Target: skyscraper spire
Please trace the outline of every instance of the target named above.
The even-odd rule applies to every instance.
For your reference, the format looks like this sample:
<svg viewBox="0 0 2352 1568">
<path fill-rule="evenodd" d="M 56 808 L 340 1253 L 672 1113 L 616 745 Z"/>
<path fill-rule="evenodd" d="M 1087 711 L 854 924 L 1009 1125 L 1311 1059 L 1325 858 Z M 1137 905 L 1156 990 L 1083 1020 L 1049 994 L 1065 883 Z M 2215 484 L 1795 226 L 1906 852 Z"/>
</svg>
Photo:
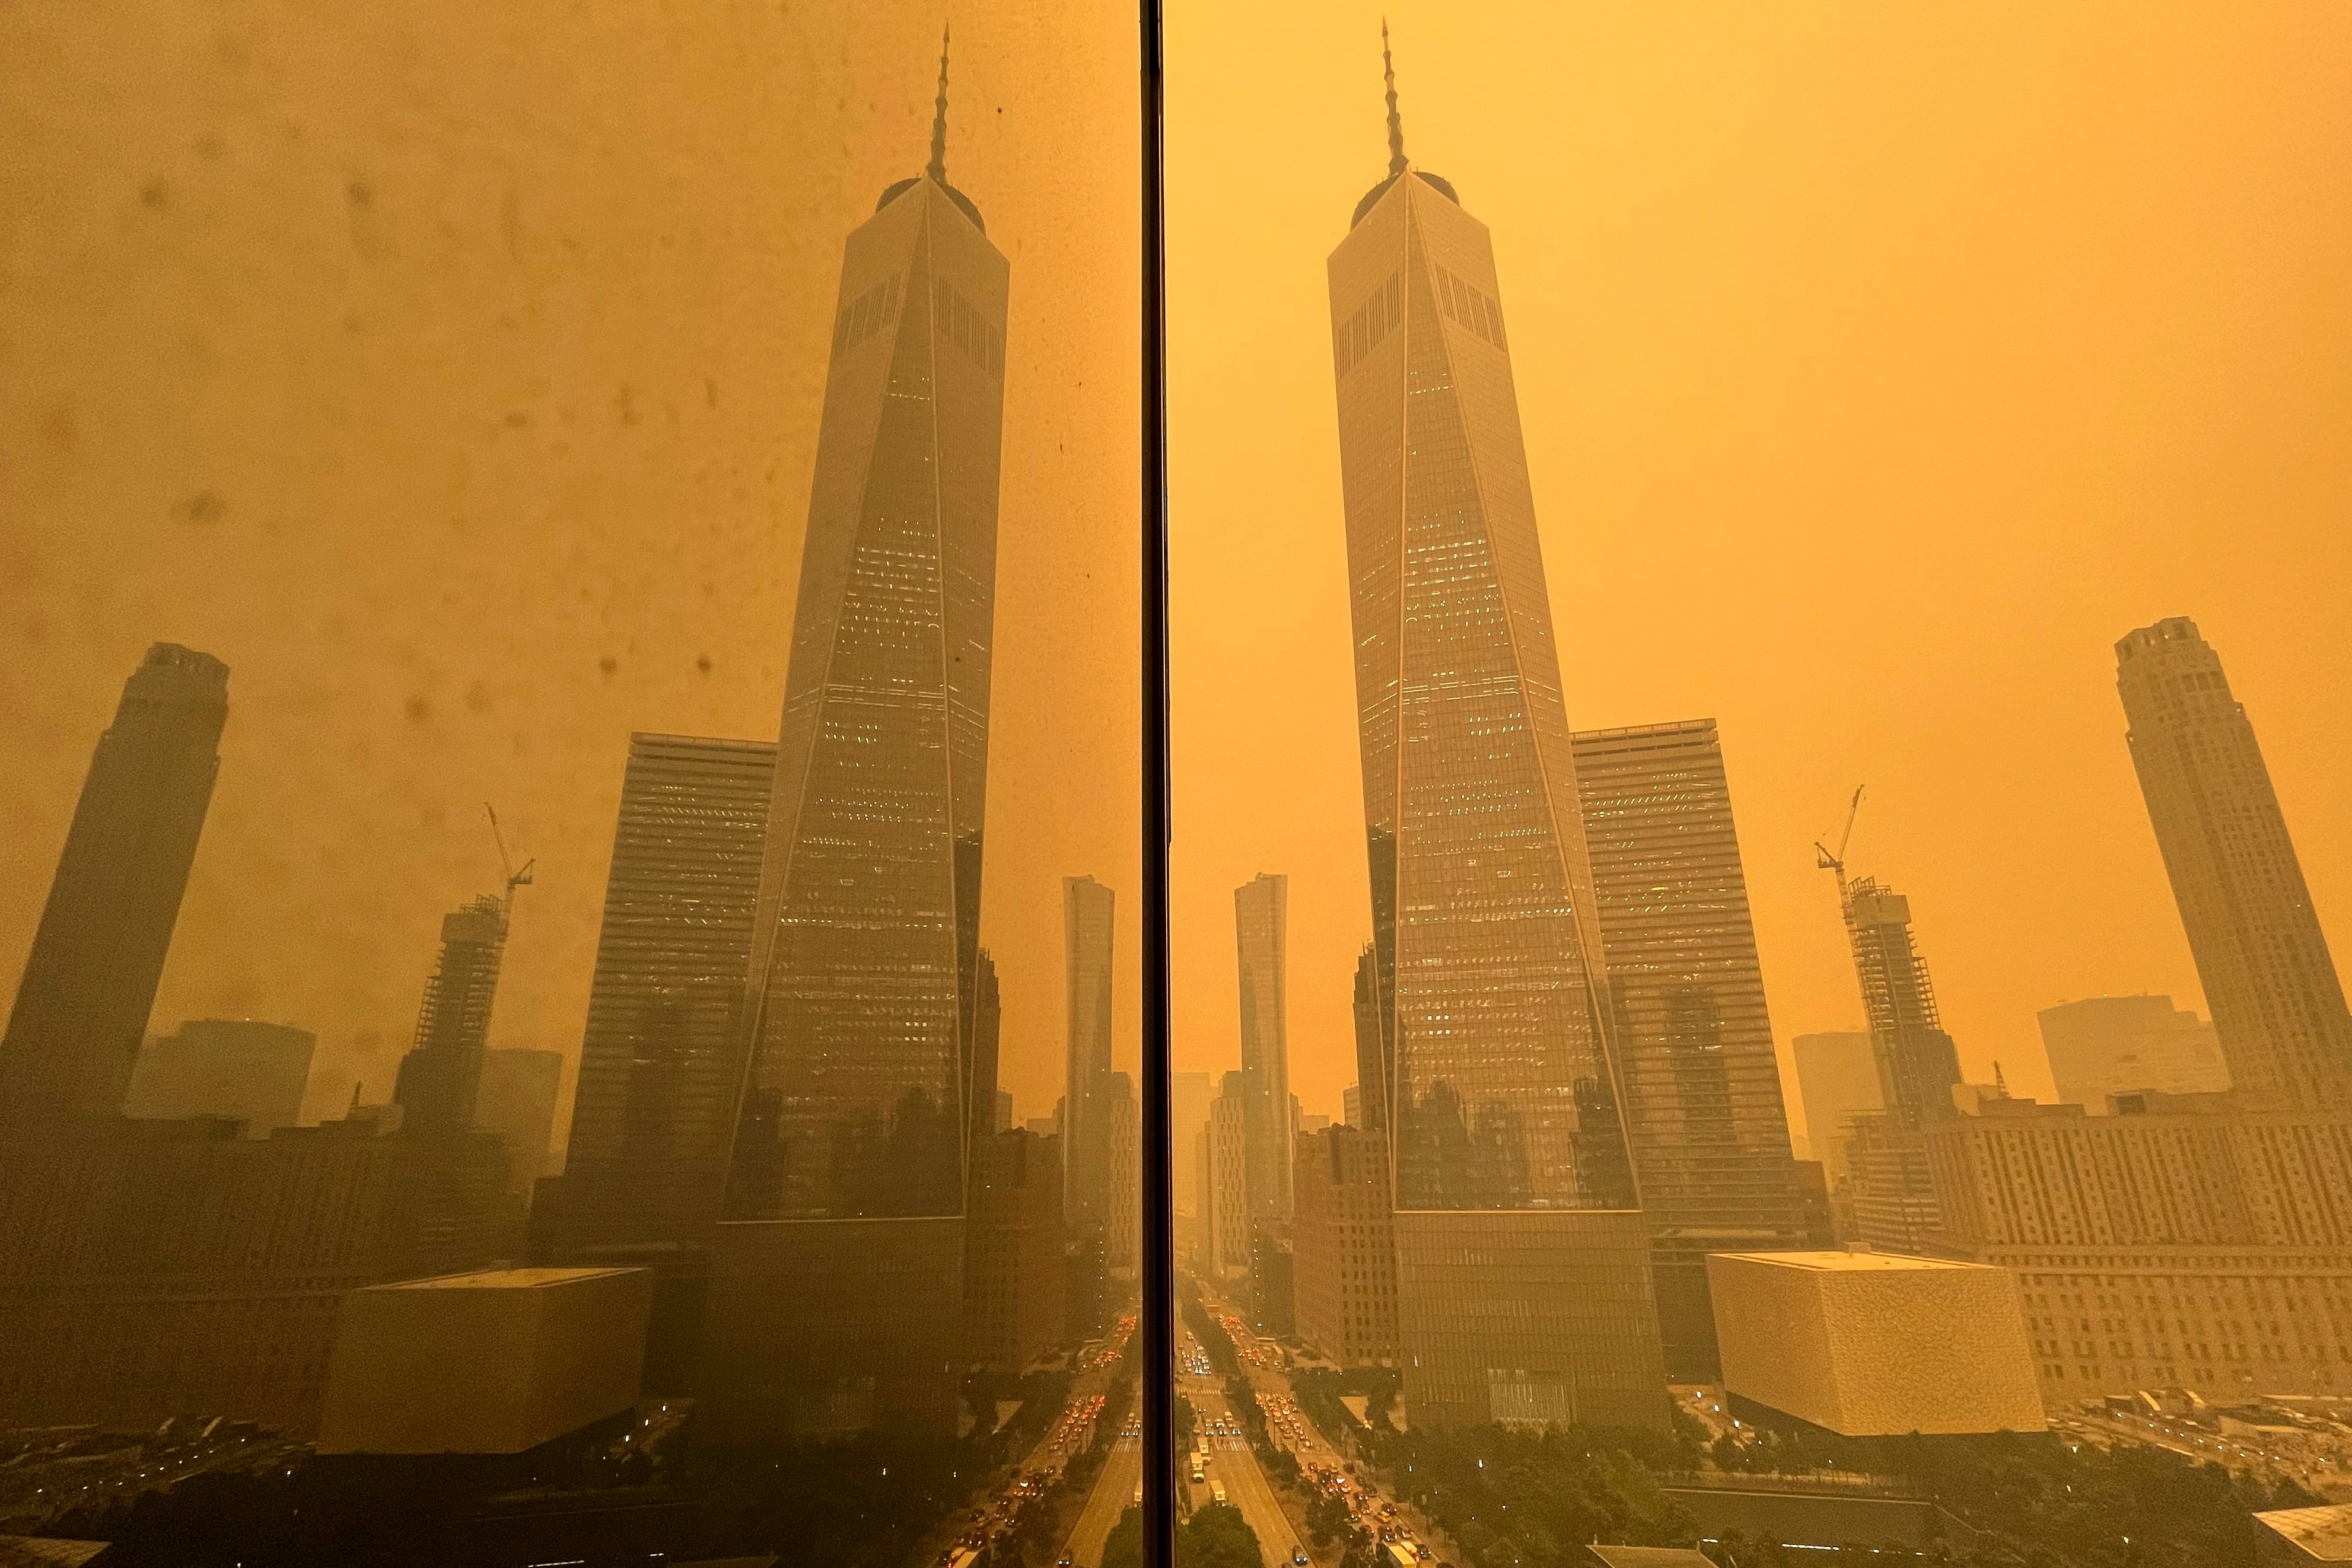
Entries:
<svg viewBox="0 0 2352 1568">
<path fill-rule="evenodd" d="M 942 36 L 942 49 L 931 141 L 930 158 L 927 171 L 929 177 L 944 185 L 947 119 L 948 59 L 950 26 L 943 22 Z"/>
<path fill-rule="evenodd" d="M 1381 26 L 1386 97 L 1389 151 L 1389 172 L 1391 177 L 1402 173 L 1407 167 L 1387 24 L 1384 17 Z"/>
</svg>

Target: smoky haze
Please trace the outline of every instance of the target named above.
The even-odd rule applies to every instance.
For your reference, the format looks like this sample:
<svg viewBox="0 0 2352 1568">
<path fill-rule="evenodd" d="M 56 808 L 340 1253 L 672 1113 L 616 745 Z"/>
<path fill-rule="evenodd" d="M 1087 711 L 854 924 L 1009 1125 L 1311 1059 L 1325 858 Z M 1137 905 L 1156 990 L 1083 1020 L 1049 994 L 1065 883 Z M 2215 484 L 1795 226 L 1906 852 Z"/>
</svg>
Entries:
<svg viewBox="0 0 2352 1568">
<path fill-rule="evenodd" d="M 345 1101 L 358 1077 L 381 1099 L 408 1043 L 442 915 L 499 881 L 482 802 L 496 802 L 514 856 L 538 859 L 506 952 L 491 1042 L 578 1051 L 629 732 L 775 737 L 844 236 L 928 156 L 939 18 L 917 8 L 728 5 L 694 25 L 532 1 L 495 10 L 440 2 L 349 18 L 268 0 L 204 9 L 118 0 L 17 14 L 0 78 L 14 154 L 0 286 L 0 614 L 12 651 L 0 677 L 11 740 L 0 757 L 0 961 L 15 985 L 93 746 L 127 673 L 157 639 L 212 652 L 232 669 L 220 779 L 151 1028 L 211 1016 L 278 1019 L 319 1032 L 310 1114 Z M 1049 1112 L 1061 1085 L 1060 875 L 1082 871 L 1135 886 L 1136 192 L 1131 16 L 1107 5 L 958 19 L 948 162 L 1012 264 L 984 936 L 1003 975 L 1005 1078 L 1026 1114 Z M 1121 945 L 1120 1036 L 1132 1048 L 1132 926 Z"/>
<path fill-rule="evenodd" d="M 2120 18 L 2006 4 L 1954 11 L 1833 6 L 1800 15 L 1523 5 L 1389 8 L 1407 154 L 1451 181 L 1493 236 L 1571 725 L 1582 728 L 1717 717 L 1778 1043 L 1862 1019 L 1834 888 L 1811 850 L 1867 781 L 1852 865 L 1905 890 L 1965 1071 L 2050 1097 L 2033 1013 L 2067 998 L 2150 991 L 2205 1009 L 2124 741 L 2112 644 L 2164 615 L 2190 614 L 2223 654 L 2260 734 L 2324 922 L 2352 920 L 2352 652 L 2336 632 L 2352 569 L 2352 147 L 2340 133 L 2352 37 L 2326 5 Z M 1370 933 L 1325 260 L 1387 162 L 1376 7 L 1172 8 L 1170 24 L 1171 375 L 1175 606 L 1177 1065 L 1223 1069 L 1239 1059 L 1231 891 L 1262 870 L 1290 875 L 1290 1071 L 1307 1110 L 1335 1113 L 1353 1071 L 1348 1006 L 1355 955 Z"/>
</svg>

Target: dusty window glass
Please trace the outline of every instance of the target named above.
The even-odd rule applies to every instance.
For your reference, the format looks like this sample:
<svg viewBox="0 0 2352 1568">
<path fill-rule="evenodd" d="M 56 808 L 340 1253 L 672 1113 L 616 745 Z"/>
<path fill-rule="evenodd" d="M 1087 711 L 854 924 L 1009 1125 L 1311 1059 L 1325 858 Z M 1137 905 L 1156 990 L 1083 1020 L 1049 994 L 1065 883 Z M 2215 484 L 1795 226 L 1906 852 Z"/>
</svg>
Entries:
<svg viewBox="0 0 2352 1568">
<path fill-rule="evenodd" d="M 0 484 L 8 674 L 0 679 L 0 951 L 12 997 L 0 1078 L 0 1534 L 105 1543 L 100 1562 L 635 1563 L 725 1558 L 934 1564 L 1017 1537 L 1032 1556 L 1057 1554 L 1133 1400 L 1139 944 L 1139 656 L 1140 205 L 1137 16 L 1118 7 L 320 7 L 251 3 L 13 9 L 0 52 Z M 22 1549 L 79 1563 L 94 1545 Z"/>
</svg>

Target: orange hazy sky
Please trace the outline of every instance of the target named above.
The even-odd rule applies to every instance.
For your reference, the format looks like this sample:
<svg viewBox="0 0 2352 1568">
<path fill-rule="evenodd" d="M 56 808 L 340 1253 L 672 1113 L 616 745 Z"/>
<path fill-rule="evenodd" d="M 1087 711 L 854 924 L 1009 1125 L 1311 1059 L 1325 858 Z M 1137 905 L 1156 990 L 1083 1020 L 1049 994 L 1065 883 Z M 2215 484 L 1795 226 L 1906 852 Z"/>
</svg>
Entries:
<svg viewBox="0 0 2352 1568">
<path fill-rule="evenodd" d="M 2352 936 L 2352 9 L 2334 3 L 2245 6 L 1435 5 L 1389 5 L 1409 154 L 1450 179 L 1493 233 L 1572 723 L 1595 727 L 1711 715 L 1720 721 L 1777 1039 L 1857 1024 L 1861 1011 L 1830 880 L 1810 850 L 1867 782 L 1851 859 L 1907 894 L 1964 1067 L 2047 1092 L 2034 1010 L 2074 997 L 2147 989 L 2203 1004 L 2125 750 L 2110 648 L 2124 632 L 2168 614 L 2191 614 L 2220 650 L 2262 738 L 2324 920 Z M 1238 1052 L 1230 890 L 1261 869 L 1291 874 L 1293 1085 L 1309 1110 L 1334 1112 L 1352 1069 L 1347 1002 L 1355 951 L 1369 933 L 1324 263 L 1359 196 L 1385 172 L 1376 5 L 1171 5 L 1169 109 L 1180 1064 L 1231 1065 Z"/>
<path fill-rule="evenodd" d="M 341 13 L 284 0 L 39 0 L 15 7 L 0 71 L 0 984 L 14 985 L 95 736 L 145 643 L 168 637 L 218 652 L 235 672 L 222 778 L 155 1018 L 250 1013 L 320 1030 L 322 1103 L 388 1076 L 412 1026 L 439 914 L 495 882 L 483 799 L 541 865 L 511 942 L 493 1038 L 577 1052 L 627 732 L 774 734 L 841 238 L 925 152 L 937 9 L 741 0 L 626 12 L 541 0 Z M 2334 3 L 2253 7 L 1403 5 L 1391 9 L 1409 149 L 1493 229 L 1574 723 L 1721 720 L 1778 1037 L 1857 1019 L 1832 894 L 1808 848 L 1867 781 L 1853 862 L 1906 890 L 1965 1064 L 2042 1081 L 2032 1011 L 2066 997 L 2152 988 L 2202 1006 L 2123 748 L 2109 647 L 2129 627 L 2187 612 L 2220 647 L 2263 737 L 2325 919 L 2352 915 L 2352 11 Z M 1175 5 L 1168 26 L 1179 1067 L 1231 1066 L 1237 1050 L 1230 890 L 1262 869 L 1291 874 L 1294 1083 L 1309 1109 L 1334 1113 L 1351 1070 L 1346 995 L 1368 926 L 1323 263 L 1384 161 L 1375 7 Z M 1132 18 L 1114 5 L 960 5 L 950 170 L 1013 265 L 985 936 L 1006 978 L 1006 1075 L 1026 1115 L 1050 1108 L 1062 1062 L 1059 875 L 1091 871 L 1121 890 L 1120 1055 L 1135 1046 L 1136 183 Z"/>
</svg>

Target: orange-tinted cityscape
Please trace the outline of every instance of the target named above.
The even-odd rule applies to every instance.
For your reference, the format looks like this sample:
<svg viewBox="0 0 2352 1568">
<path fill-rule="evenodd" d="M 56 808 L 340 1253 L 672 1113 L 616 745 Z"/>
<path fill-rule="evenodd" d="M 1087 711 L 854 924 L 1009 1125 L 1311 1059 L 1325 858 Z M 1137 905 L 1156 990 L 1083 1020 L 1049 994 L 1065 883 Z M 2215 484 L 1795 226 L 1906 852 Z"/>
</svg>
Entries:
<svg viewBox="0 0 2352 1568">
<path fill-rule="evenodd" d="M 2331 4 L 2167 10 L 1297 5 L 406 6 L 353 15 L 278 0 L 20 5 L 1 53 L 0 742 L 0 1564 L 852 1564 L 858 1568 L 1779 1568 L 1818 1562 L 2060 1568 L 2352 1562 L 2352 1015 L 2332 945 L 2352 915 L 2352 15 Z"/>
</svg>

